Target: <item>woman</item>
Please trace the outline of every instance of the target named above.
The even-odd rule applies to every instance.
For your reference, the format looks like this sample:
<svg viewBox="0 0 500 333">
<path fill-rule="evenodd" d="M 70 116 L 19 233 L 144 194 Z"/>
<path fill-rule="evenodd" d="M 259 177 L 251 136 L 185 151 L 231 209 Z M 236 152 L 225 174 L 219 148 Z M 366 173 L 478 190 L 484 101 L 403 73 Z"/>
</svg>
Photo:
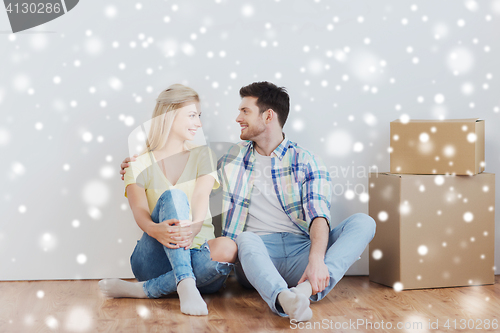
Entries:
<svg viewBox="0 0 500 333">
<path fill-rule="evenodd" d="M 212 189 L 219 186 L 218 178 L 215 166 L 216 158 L 208 147 L 195 147 L 190 143 L 201 126 L 199 96 L 193 89 L 179 84 L 174 84 L 158 96 L 145 149 L 127 169 L 124 177 L 125 183 L 125 192 L 137 224 L 145 232 L 137 244 L 131 257 L 132 271 L 139 282 L 135 283 L 116 279 L 107 279 L 99 281 L 99 286 L 105 295 L 111 297 L 156 298 L 177 291 L 180 299 L 180 307 L 182 312 L 189 315 L 208 315 L 208 309 L 199 292 L 216 292 L 224 283 L 232 268 L 237 255 L 236 244 L 231 239 L 224 237 L 215 238 L 209 207 L 209 196 Z"/>
</svg>

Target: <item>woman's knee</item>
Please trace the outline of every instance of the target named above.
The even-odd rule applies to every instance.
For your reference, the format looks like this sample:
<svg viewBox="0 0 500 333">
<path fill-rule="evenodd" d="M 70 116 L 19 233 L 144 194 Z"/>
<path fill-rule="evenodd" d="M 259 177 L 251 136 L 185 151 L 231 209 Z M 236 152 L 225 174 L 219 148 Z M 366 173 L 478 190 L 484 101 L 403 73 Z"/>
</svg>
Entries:
<svg viewBox="0 0 500 333">
<path fill-rule="evenodd" d="M 227 237 L 218 237 L 218 238 L 207 241 L 210 249 L 210 255 L 212 260 L 220 262 L 224 262 L 235 263 L 237 256 L 237 246 L 234 241 Z"/>
</svg>

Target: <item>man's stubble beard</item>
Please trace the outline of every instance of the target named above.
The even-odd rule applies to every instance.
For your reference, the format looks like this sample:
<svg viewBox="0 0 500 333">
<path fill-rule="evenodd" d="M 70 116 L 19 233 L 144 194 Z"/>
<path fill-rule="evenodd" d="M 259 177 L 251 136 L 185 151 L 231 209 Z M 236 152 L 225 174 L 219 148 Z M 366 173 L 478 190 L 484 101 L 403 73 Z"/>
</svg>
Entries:
<svg viewBox="0 0 500 333">
<path fill-rule="evenodd" d="M 261 125 L 263 126 L 258 128 L 259 129 L 254 128 L 250 129 L 248 126 L 245 132 L 240 134 L 240 139 L 242 140 L 246 140 L 255 141 L 256 136 L 257 137 L 265 131 L 265 125 Z"/>
</svg>

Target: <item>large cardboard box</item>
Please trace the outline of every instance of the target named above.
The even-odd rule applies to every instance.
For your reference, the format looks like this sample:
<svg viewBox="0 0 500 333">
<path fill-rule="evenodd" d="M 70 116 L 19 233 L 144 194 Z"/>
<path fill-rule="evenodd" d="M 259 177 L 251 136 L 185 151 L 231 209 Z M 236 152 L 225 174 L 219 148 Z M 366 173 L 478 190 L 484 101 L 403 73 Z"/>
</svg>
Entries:
<svg viewBox="0 0 500 333">
<path fill-rule="evenodd" d="M 390 130 L 391 134 L 390 145 L 391 154 L 390 161 L 390 172 L 406 174 L 445 174 L 468 175 L 477 174 L 485 171 L 485 144 L 484 136 L 485 124 L 484 120 L 474 119 L 455 119 L 453 120 L 412 120 L 406 123 L 397 120 L 390 123 Z"/>
<path fill-rule="evenodd" d="M 490 284 L 494 284 L 494 236 L 495 174 L 483 173 L 471 176 L 413 175 L 371 173 L 369 180 L 369 215 L 376 221 L 377 227 L 376 233 L 369 247 L 369 277 L 371 281 L 392 287 L 403 289 L 411 289 Z"/>
</svg>

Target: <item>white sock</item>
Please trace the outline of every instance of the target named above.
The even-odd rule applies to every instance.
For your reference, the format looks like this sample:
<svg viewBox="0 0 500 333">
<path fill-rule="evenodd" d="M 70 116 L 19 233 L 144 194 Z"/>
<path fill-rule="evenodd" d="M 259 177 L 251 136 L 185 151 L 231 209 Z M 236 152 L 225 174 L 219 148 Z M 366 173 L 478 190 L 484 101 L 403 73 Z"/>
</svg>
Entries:
<svg viewBox="0 0 500 333">
<path fill-rule="evenodd" d="M 180 302 L 181 312 L 188 315 L 208 315 L 208 311 L 207 306 L 205 302 L 201 296 L 196 286 L 195 280 L 192 278 L 186 278 L 179 282 L 177 286 L 177 292 L 180 298 Z"/>
<path fill-rule="evenodd" d="M 278 296 L 278 300 L 283 309 L 285 313 L 289 315 L 290 320 L 295 319 L 297 322 L 310 320 L 312 317 L 312 311 L 309 306 L 310 302 L 308 298 L 304 295 L 300 293 L 294 293 L 288 289 L 281 292 Z"/>
<path fill-rule="evenodd" d="M 117 298 L 148 298 L 143 289 L 144 282 L 131 282 L 125 281 L 118 279 L 105 279 L 98 282 L 99 287 L 104 295 L 108 297 Z"/>
<path fill-rule="evenodd" d="M 291 288 L 290 290 L 295 293 L 299 293 L 304 295 L 309 299 L 310 296 L 311 298 L 312 292 L 312 288 L 310 283 L 307 279 L 306 281 L 300 284 L 295 287 Z"/>
</svg>

